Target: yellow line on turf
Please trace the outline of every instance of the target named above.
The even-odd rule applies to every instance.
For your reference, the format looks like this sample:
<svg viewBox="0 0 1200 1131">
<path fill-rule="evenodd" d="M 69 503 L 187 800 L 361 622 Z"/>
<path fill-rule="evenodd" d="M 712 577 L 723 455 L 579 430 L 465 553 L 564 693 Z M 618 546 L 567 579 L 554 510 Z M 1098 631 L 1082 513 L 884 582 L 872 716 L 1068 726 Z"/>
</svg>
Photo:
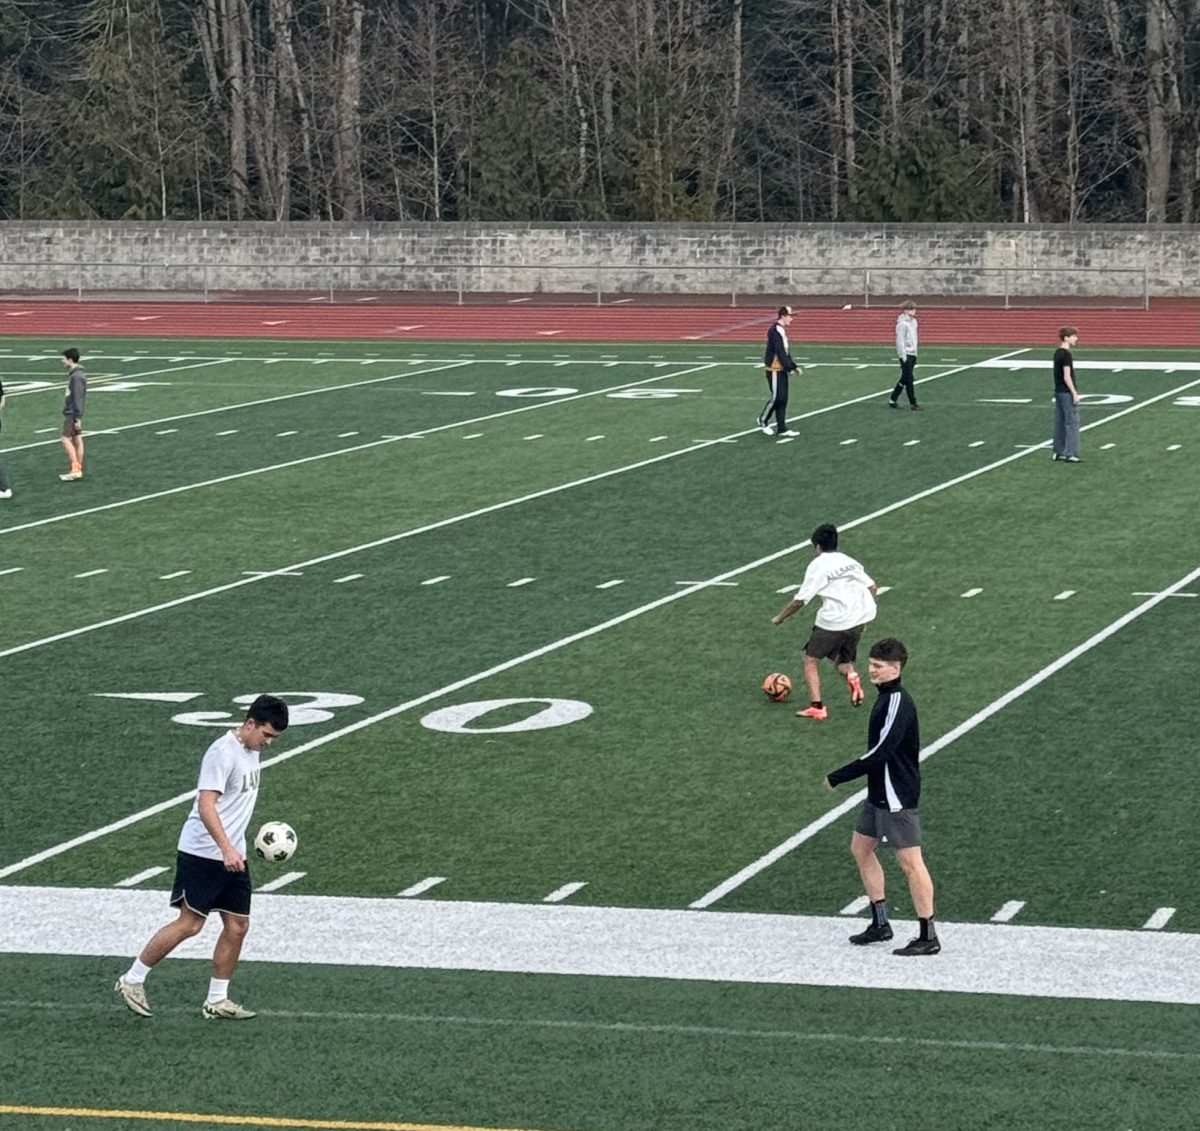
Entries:
<svg viewBox="0 0 1200 1131">
<path fill-rule="evenodd" d="M 51 1107 L 16 1105 L 0 1105 L 0 1114 L 95 1119 L 125 1119 L 245 1127 L 302 1128 L 320 1131 L 533 1131 L 529 1129 L 484 1128 L 475 1126 L 376 1121 L 330 1120 L 247 1115 L 209 1114 L 189 1112 L 150 1111 L 107 1109 Z"/>
</svg>

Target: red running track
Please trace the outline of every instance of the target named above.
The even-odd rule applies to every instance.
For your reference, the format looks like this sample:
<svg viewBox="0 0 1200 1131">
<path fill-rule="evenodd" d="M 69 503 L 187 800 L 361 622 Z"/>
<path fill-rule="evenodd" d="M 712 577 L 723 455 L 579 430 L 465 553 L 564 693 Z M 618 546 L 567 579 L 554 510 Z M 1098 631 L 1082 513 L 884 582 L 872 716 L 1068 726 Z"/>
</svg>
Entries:
<svg viewBox="0 0 1200 1131">
<path fill-rule="evenodd" d="M 378 306 L 110 301 L 39 301 L 0 301 L 0 335 L 49 336 L 74 342 L 94 336 L 148 336 L 178 338 L 371 339 L 402 341 L 459 340 L 610 342 L 637 341 L 760 342 L 774 312 L 770 309 L 678 306 L 614 307 L 583 305 L 400 305 Z M 1053 345 L 1060 325 L 1077 326 L 1082 346 L 1200 346 L 1200 301 L 1182 300 L 1143 310 L 1088 307 L 1014 310 L 925 308 L 920 314 L 922 344 Z M 796 343 L 891 343 L 895 313 L 891 308 L 841 309 L 799 307 L 791 333 Z"/>
</svg>

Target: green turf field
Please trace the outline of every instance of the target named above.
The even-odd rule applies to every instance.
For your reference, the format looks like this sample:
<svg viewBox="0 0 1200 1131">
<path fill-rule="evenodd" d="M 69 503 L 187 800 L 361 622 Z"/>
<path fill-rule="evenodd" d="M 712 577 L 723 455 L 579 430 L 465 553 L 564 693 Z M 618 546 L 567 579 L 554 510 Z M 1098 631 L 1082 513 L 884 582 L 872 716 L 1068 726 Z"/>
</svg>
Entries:
<svg viewBox="0 0 1200 1131">
<path fill-rule="evenodd" d="M 830 520 L 884 590 L 869 637 L 903 637 L 927 755 L 922 816 L 941 920 L 990 930 L 1069 929 L 1137 954 L 1151 933 L 1190 946 L 1200 929 L 1196 825 L 1200 593 L 1197 510 L 1200 362 L 1187 351 L 1079 350 L 1084 463 L 1051 464 L 1048 352 L 946 346 L 921 353 L 921 414 L 886 410 L 895 361 L 879 346 L 808 348 L 789 412 L 799 438 L 779 444 L 753 428 L 765 388 L 755 347 L 105 339 L 89 354 L 86 479 L 60 484 L 61 344 L 1 338 L 0 375 L 7 397 L 0 451 L 15 497 L 0 504 L 0 650 L 7 693 L 0 816 L 0 885 L 126 892 L 169 889 L 176 838 L 203 749 L 258 691 L 287 694 L 295 723 L 271 750 L 256 816 L 292 822 L 302 845 L 293 862 L 254 875 L 288 895 L 431 902 L 679 911 L 852 918 L 860 886 L 846 847 L 853 821 L 820 778 L 862 751 L 867 721 L 826 666 L 827 722 L 801 720 L 758 690 L 768 671 L 799 672 L 812 612 L 769 625 L 803 575 L 812 528 Z M 205 1026 L 196 1009 L 207 974 L 196 959 L 167 962 L 150 981 L 157 1017 L 146 1023 L 119 1009 L 108 987 L 144 939 L 135 927 L 126 948 L 93 942 L 50 938 L 39 955 L 0 945 L 0 1128 L 174 1128 L 199 1115 L 236 1117 L 236 1126 L 428 1125 L 570 1131 L 782 1131 L 795 1128 L 1183 1128 L 1200 1120 L 1196 997 L 1116 1000 L 842 984 L 759 984 L 675 968 L 668 977 L 584 975 L 533 962 L 484 971 L 448 958 L 392 967 L 345 962 L 282 952 L 242 964 L 234 987 L 263 1015 L 249 1026 Z M 912 914 L 895 868 L 888 889 L 897 917 Z"/>
</svg>

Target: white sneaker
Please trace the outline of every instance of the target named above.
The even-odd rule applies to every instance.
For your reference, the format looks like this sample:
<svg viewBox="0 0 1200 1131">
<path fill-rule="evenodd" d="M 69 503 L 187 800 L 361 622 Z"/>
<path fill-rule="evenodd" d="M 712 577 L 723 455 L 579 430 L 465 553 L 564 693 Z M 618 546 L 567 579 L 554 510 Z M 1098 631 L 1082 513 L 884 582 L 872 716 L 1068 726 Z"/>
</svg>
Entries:
<svg viewBox="0 0 1200 1131">
<path fill-rule="evenodd" d="M 70 471 L 59 475 L 60 480 L 65 482 L 81 480 L 84 474 L 80 471 Z"/>
<path fill-rule="evenodd" d="M 243 1006 L 228 999 L 214 1003 L 205 1002 L 202 1008 L 202 1015 L 207 1019 L 228 1019 L 239 1020 L 255 1018 L 256 1014 L 252 1011 L 247 1010 Z"/>
<path fill-rule="evenodd" d="M 11 488 L 6 490 L 0 491 L 0 499 L 11 499 L 13 494 L 12 490 Z"/>
<path fill-rule="evenodd" d="M 114 985 L 114 990 L 130 1010 L 141 1016 L 150 1017 L 152 1013 L 142 984 L 127 983 L 122 976 Z"/>
<path fill-rule="evenodd" d="M 792 429 L 788 429 L 783 432 L 778 434 L 780 438 L 793 438 L 799 436 L 798 432 Z"/>
<path fill-rule="evenodd" d="M 769 436 L 773 436 L 775 433 L 775 426 L 768 424 L 760 427 L 762 434 Z"/>
</svg>

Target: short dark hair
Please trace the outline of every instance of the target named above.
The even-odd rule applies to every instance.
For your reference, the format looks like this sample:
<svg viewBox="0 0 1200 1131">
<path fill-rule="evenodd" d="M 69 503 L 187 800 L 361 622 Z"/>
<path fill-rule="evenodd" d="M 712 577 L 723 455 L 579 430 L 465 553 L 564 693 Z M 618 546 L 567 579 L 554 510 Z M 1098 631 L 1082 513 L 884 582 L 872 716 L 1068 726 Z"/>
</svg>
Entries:
<svg viewBox="0 0 1200 1131">
<path fill-rule="evenodd" d="M 897 638 L 890 637 L 879 640 L 872 645 L 869 652 L 869 658 L 889 662 L 899 663 L 902 669 L 908 659 L 908 651 L 903 642 Z"/>
<path fill-rule="evenodd" d="M 832 524 L 823 524 L 815 529 L 811 536 L 811 543 L 826 552 L 837 550 L 838 544 L 838 532 L 836 526 Z"/>
<path fill-rule="evenodd" d="M 794 314 L 793 308 L 789 305 L 783 305 L 778 308 L 777 315 L 779 317 L 790 316 Z"/>
<path fill-rule="evenodd" d="M 1060 341 L 1070 336 L 1079 334 L 1077 328 L 1070 326 L 1062 326 L 1058 332 Z"/>
<path fill-rule="evenodd" d="M 80 353 L 78 349 L 74 347 L 69 347 L 63 351 L 62 356 L 73 363 L 78 364 L 80 360 Z"/>
<path fill-rule="evenodd" d="M 251 721 L 272 726 L 277 732 L 282 733 L 288 727 L 289 713 L 287 704 L 279 698 L 268 694 L 260 694 L 250 705 L 246 714 L 246 721 Z"/>
<path fill-rule="evenodd" d="M 916 304 L 911 300 L 905 300 L 901 305 L 900 309 L 903 311 L 916 310 Z"/>
</svg>

